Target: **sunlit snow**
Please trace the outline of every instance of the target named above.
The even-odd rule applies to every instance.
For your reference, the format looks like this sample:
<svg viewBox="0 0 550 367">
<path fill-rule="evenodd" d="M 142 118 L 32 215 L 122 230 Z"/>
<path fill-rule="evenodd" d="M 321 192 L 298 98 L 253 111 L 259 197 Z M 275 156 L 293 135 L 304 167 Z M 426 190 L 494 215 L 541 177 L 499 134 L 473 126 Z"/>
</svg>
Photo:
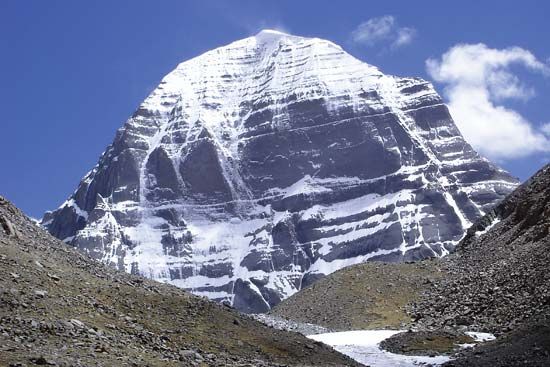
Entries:
<svg viewBox="0 0 550 367">
<path fill-rule="evenodd" d="M 358 330 L 354 331 L 338 332 L 310 335 L 307 337 L 331 346 L 338 351 L 346 355 L 363 364 L 373 367 L 409 367 L 425 365 L 438 366 L 452 359 L 447 356 L 410 356 L 391 353 L 381 349 L 379 346 L 380 342 L 398 333 L 404 332 L 404 330 Z M 470 331 L 465 333 L 474 339 L 476 343 L 490 341 L 495 339 L 494 334 Z M 466 348 L 475 346 L 475 344 L 465 344 L 461 346 Z"/>
<path fill-rule="evenodd" d="M 330 345 L 335 349 L 361 363 L 373 367 L 408 367 L 417 366 L 423 364 L 440 365 L 450 360 L 450 358 L 445 356 L 428 357 L 426 356 L 413 356 L 399 355 L 382 350 L 379 346 L 380 342 L 396 334 L 403 332 L 403 330 L 359 330 L 355 331 L 340 332 L 312 335 L 307 336 L 312 339 Z"/>
</svg>

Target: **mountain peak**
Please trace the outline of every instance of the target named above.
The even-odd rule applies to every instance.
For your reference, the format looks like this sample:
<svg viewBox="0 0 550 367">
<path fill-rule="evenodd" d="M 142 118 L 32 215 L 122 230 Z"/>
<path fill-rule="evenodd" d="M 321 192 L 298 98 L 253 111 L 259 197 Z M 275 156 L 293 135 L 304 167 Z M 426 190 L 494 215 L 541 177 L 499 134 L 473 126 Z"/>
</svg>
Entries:
<svg viewBox="0 0 550 367">
<path fill-rule="evenodd" d="M 303 37 L 294 36 L 277 30 L 269 29 L 263 29 L 254 36 L 252 38 L 259 44 L 270 44 L 279 42 L 282 39 L 290 39 L 288 38 L 297 39 L 303 39 Z"/>
<path fill-rule="evenodd" d="M 330 47 L 336 48 L 343 51 L 341 46 L 331 41 L 325 39 L 308 37 L 295 35 L 272 29 L 263 29 L 252 37 L 257 43 L 262 44 L 271 44 L 280 42 L 281 40 L 300 41 L 317 44 L 323 44 Z"/>
<path fill-rule="evenodd" d="M 275 36 L 292 36 L 289 34 L 278 30 L 272 29 L 264 29 L 257 33 L 255 37 Z"/>
<path fill-rule="evenodd" d="M 143 102 L 69 200 L 42 222 L 51 233 L 97 258 L 123 269 L 193 290 L 197 294 L 231 303 L 240 310 L 263 312 L 316 279 L 346 265 L 371 260 L 397 261 L 444 255 L 451 251 L 468 226 L 517 184 L 509 175 L 483 159 L 464 141 L 442 101 L 430 83 L 417 78 L 399 78 L 381 73 L 378 69 L 351 56 L 330 41 L 289 35 L 275 30 L 264 30 L 256 35 L 210 51 L 178 65 Z"/>
</svg>

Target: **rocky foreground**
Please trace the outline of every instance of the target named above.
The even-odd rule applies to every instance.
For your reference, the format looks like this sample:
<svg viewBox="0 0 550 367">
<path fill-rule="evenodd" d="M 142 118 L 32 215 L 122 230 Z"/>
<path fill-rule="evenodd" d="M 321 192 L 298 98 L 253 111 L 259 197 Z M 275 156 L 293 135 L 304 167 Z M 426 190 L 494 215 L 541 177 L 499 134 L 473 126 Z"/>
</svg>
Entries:
<svg viewBox="0 0 550 367">
<path fill-rule="evenodd" d="M 454 253 L 443 259 L 410 264 L 393 264 L 369 263 L 347 268 L 329 276 L 285 301 L 273 310 L 273 314 L 297 320 L 340 329 L 398 327 L 406 327 L 432 333 L 421 343 L 430 344 L 444 331 L 457 335 L 457 343 L 462 337 L 458 332 L 467 330 L 492 332 L 498 336 L 497 340 L 460 353 L 457 360 L 448 362 L 448 366 L 550 366 L 550 165 L 547 165 L 470 228 Z M 400 334 L 388 342 L 396 350 L 410 348 L 411 335 Z M 349 292 L 341 290 L 347 285 Z M 334 315 L 341 315 L 336 322 Z M 451 343 L 449 350 L 456 350 Z"/>
<path fill-rule="evenodd" d="M 432 287 L 428 287 L 421 301 L 412 307 L 412 314 L 418 325 L 430 327 L 439 326 L 467 326 L 499 333 L 510 331 L 528 319 L 550 313 L 550 165 L 545 167 L 470 228 L 459 245 L 456 253 L 442 261 L 442 266 L 448 275 Z"/>
<path fill-rule="evenodd" d="M 18 209 L 0 197 L 0 366 L 28 366 L 37 365 L 70 366 L 342 366 L 357 366 L 354 362 L 324 345 L 310 340 L 297 333 L 281 331 L 270 328 L 232 309 L 192 295 L 180 289 L 116 271 L 88 258 L 49 235 L 23 215 Z"/>
</svg>

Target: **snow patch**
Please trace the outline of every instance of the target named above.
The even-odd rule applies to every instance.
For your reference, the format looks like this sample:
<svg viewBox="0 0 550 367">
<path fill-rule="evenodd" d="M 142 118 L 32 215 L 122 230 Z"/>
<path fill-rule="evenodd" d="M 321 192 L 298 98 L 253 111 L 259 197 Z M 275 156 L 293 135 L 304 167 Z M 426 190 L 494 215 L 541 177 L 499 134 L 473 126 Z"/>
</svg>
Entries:
<svg viewBox="0 0 550 367">
<path fill-rule="evenodd" d="M 465 333 L 471 337 L 477 342 L 483 342 L 495 340 L 496 338 L 493 334 L 489 333 L 481 332 L 470 331 Z"/>
<path fill-rule="evenodd" d="M 478 237 L 483 235 L 489 231 L 491 229 L 497 224 L 501 221 L 501 219 L 497 217 L 498 218 L 494 218 L 490 224 L 484 229 L 480 231 L 476 231 L 475 234 Z"/>
<path fill-rule="evenodd" d="M 391 353 L 381 349 L 379 345 L 382 341 L 396 334 L 403 332 L 403 330 L 358 330 L 352 331 L 330 333 L 313 335 L 309 335 L 308 338 L 324 343 L 331 346 L 338 351 L 352 358 L 358 362 L 373 367 L 416 367 L 422 364 L 429 364 L 435 366 L 440 365 L 450 360 L 450 358 L 446 356 L 426 357 L 428 356 L 410 356 Z"/>
<path fill-rule="evenodd" d="M 73 198 L 70 198 L 62 204 L 59 208 L 61 209 L 65 207 L 69 207 L 73 208 L 73 209 L 77 215 L 85 219 L 86 221 L 88 218 L 88 214 L 89 213 L 84 210 L 83 210 L 78 206 Z"/>
</svg>

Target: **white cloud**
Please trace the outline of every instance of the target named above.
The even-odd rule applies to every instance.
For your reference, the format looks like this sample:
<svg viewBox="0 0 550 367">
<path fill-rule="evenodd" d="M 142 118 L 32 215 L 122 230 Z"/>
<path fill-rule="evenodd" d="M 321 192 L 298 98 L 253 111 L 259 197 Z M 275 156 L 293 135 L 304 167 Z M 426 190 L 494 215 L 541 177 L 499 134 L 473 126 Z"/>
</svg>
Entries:
<svg viewBox="0 0 550 367">
<path fill-rule="evenodd" d="M 428 73 L 435 81 L 445 84 L 445 94 L 449 101 L 449 109 L 457 125 L 466 139 L 480 153 L 492 159 L 503 160 L 526 156 L 534 153 L 550 151 L 550 126 L 545 125 L 538 129 L 518 112 L 503 105 L 504 101 L 509 99 L 526 100 L 534 96 L 534 90 L 523 84 L 511 70 L 511 66 L 519 65 L 533 72 L 550 75 L 549 66 L 541 62 L 529 51 L 518 47 L 502 49 L 492 49 L 483 44 L 460 44 L 451 48 L 439 59 L 427 59 L 426 64 Z"/>
<path fill-rule="evenodd" d="M 391 48 L 397 48 L 411 43 L 416 35 L 416 31 L 414 28 L 404 27 L 399 27 L 394 16 L 387 15 L 382 17 L 372 18 L 360 24 L 351 34 L 352 41 L 358 44 L 362 44 L 367 46 L 371 46 L 380 42 L 388 42 Z"/>
<path fill-rule="evenodd" d="M 244 24 L 242 26 L 246 28 L 247 32 L 251 35 L 254 35 L 258 33 L 263 30 L 268 29 L 277 31 L 288 34 L 291 34 L 291 30 L 285 25 L 279 22 L 269 21 L 261 19 L 261 20 Z"/>
<path fill-rule="evenodd" d="M 398 29 L 397 33 L 397 37 L 393 43 L 392 44 L 393 47 L 399 47 L 411 43 L 414 38 L 415 37 L 417 32 L 414 28 L 406 27 Z"/>
<path fill-rule="evenodd" d="M 541 128 L 541 131 L 545 134 L 550 137 L 550 122 L 543 124 Z"/>
</svg>

